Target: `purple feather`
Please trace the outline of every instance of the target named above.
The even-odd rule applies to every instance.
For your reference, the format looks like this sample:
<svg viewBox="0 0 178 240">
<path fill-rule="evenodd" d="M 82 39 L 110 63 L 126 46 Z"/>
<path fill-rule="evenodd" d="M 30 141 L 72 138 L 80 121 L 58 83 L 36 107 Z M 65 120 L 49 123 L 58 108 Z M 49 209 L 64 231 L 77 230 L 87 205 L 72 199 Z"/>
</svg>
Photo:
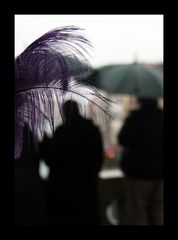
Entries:
<svg viewBox="0 0 178 240">
<path fill-rule="evenodd" d="M 91 67 L 89 62 L 85 56 L 87 54 L 86 47 L 91 47 L 90 42 L 83 36 L 77 32 L 80 28 L 73 26 L 69 26 L 67 27 L 55 29 L 45 34 L 31 44 L 16 58 L 15 65 L 15 147 L 15 159 L 20 156 L 22 148 L 22 134 L 24 125 L 27 124 L 31 128 L 37 146 L 38 140 L 38 135 L 43 136 L 44 127 L 46 120 L 53 131 L 54 131 L 54 105 L 56 100 L 60 111 L 60 109 L 65 97 L 78 96 L 92 102 L 91 97 L 94 95 L 107 102 L 94 88 L 84 82 L 89 92 L 90 97 L 80 91 L 82 79 L 89 74 Z M 93 101 L 93 104 L 105 113 L 104 109 L 95 103 Z"/>
</svg>

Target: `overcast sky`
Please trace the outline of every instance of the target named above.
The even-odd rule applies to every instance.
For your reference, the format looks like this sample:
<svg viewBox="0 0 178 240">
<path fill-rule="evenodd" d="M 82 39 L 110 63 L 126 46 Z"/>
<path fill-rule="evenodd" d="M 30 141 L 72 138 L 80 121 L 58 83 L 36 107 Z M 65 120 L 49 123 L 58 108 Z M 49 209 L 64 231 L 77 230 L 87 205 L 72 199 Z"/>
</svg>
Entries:
<svg viewBox="0 0 178 240">
<path fill-rule="evenodd" d="M 163 62 L 163 15 L 62 15 L 15 15 L 15 56 L 19 55 L 26 47 L 43 34 L 57 27 L 61 27 L 69 25 L 74 25 L 85 29 L 83 33 L 93 45 L 93 49 L 90 50 L 91 57 L 89 59 L 93 67 L 97 67 L 109 64 L 132 63 L 136 58 L 138 62 L 155 63 Z"/>
</svg>

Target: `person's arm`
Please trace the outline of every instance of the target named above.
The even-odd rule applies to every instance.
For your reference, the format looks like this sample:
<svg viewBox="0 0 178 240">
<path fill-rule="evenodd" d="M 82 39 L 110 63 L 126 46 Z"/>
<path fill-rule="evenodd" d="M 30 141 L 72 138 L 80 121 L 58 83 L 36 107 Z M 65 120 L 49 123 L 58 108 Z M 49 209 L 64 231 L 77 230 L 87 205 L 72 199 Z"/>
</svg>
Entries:
<svg viewBox="0 0 178 240">
<path fill-rule="evenodd" d="M 134 120 L 134 116 L 130 115 L 125 121 L 119 133 L 118 138 L 119 144 L 123 146 L 129 146 L 133 144 L 134 144 L 135 139 L 136 135 L 137 127 L 134 122 L 135 122 Z"/>
<path fill-rule="evenodd" d="M 45 135 L 42 142 L 41 142 L 39 146 L 40 152 L 40 156 L 45 162 L 48 166 L 50 166 L 50 162 L 52 151 L 52 139 L 51 139 L 46 135 Z"/>
<path fill-rule="evenodd" d="M 97 157 L 96 155 L 96 161 L 97 159 L 96 164 L 96 169 L 97 173 L 101 170 L 103 162 L 104 157 L 103 154 L 103 145 L 100 131 L 97 129 L 96 130 L 96 139 L 95 137 L 96 143 L 96 149 L 97 147 L 96 153 Z"/>
<path fill-rule="evenodd" d="M 127 119 L 120 130 L 118 137 L 119 142 L 122 146 L 123 145 L 127 144 L 128 131 L 128 128 Z"/>
</svg>

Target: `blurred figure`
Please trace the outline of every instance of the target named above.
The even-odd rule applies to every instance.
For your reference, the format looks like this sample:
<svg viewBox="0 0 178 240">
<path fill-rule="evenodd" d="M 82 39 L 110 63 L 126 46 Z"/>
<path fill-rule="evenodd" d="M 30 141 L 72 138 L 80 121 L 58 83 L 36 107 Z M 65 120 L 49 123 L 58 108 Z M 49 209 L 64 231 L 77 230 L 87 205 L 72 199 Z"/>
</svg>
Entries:
<svg viewBox="0 0 178 240">
<path fill-rule="evenodd" d="M 44 182 L 39 175 L 39 154 L 34 143 L 34 139 L 31 131 L 26 124 L 23 129 L 23 146 L 21 156 L 15 160 L 15 201 L 15 225 L 42 225 L 46 223 L 45 206 Z"/>
<path fill-rule="evenodd" d="M 140 109 L 134 110 L 131 113 L 127 118 L 118 136 L 119 143 L 123 146 L 123 150 L 121 163 L 121 167 L 126 176 L 127 212 L 127 216 L 128 220 L 126 224 L 131 225 L 163 225 L 163 111 L 158 108 L 157 101 L 153 99 L 139 98 L 138 101 L 140 105 Z"/>
<path fill-rule="evenodd" d="M 95 225 L 99 224 L 98 206 L 97 199 L 97 183 L 98 173 L 101 167 L 103 157 L 102 142 L 99 130 L 95 127 L 91 121 L 83 118 L 79 113 L 78 104 L 74 101 L 70 100 L 63 104 L 63 109 L 64 124 L 57 128 L 52 139 L 45 137 L 41 145 L 41 153 L 44 160 L 50 168 L 50 173 L 47 185 L 47 207 L 49 218 L 49 223 L 51 226 L 70 225 Z"/>
</svg>

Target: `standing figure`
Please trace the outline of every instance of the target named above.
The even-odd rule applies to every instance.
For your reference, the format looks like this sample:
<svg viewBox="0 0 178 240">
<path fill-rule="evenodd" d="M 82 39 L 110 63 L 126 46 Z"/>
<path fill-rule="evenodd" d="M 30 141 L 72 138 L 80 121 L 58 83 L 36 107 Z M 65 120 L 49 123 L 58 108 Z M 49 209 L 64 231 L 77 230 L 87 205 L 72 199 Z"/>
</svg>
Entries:
<svg viewBox="0 0 178 240">
<path fill-rule="evenodd" d="M 48 180 L 47 193 L 47 207 L 50 223 L 52 226 L 67 225 L 95 225 L 99 224 L 97 196 L 97 183 L 98 173 L 101 167 L 103 157 L 102 142 L 100 133 L 98 129 L 91 121 L 84 118 L 80 115 L 77 103 L 75 101 L 69 100 L 63 104 L 63 109 L 64 124 L 57 128 L 52 139 L 45 138 L 40 147 L 42 156 L 45 161 L 50 168 L 50 175 Z"/>
<path fill-rule="evenodd" d="M 14 189 L 15 199 L 15 225 L 43 225 L 47 223 L 45 208 L 45 186 L 44 181 L 40 178 L 39 171 L 39 164 L 40 158 L 39 153 L 36 147 L 33 135 L 28 125 L 24 125 L 23 130 L 22 145 L 22 149 L 21 156 L 15 160 L 15 165 L 14 163 L 15 169 Z"/>
<path fill-rule="evenodd" d="M 121 167 L 126 176 L 127 199 L 127 216 L 128 220 L 126 224 L 131 225 L 163 225 L 163 111 L 157 107 L 157 100 L 153 99 L 140 98 L 138 100 L 141 107 L 139 109 L 132 111 L 126 120 L 118 136 L 119 143 L 124 147 L 121 163 Z"/>
</svg>

